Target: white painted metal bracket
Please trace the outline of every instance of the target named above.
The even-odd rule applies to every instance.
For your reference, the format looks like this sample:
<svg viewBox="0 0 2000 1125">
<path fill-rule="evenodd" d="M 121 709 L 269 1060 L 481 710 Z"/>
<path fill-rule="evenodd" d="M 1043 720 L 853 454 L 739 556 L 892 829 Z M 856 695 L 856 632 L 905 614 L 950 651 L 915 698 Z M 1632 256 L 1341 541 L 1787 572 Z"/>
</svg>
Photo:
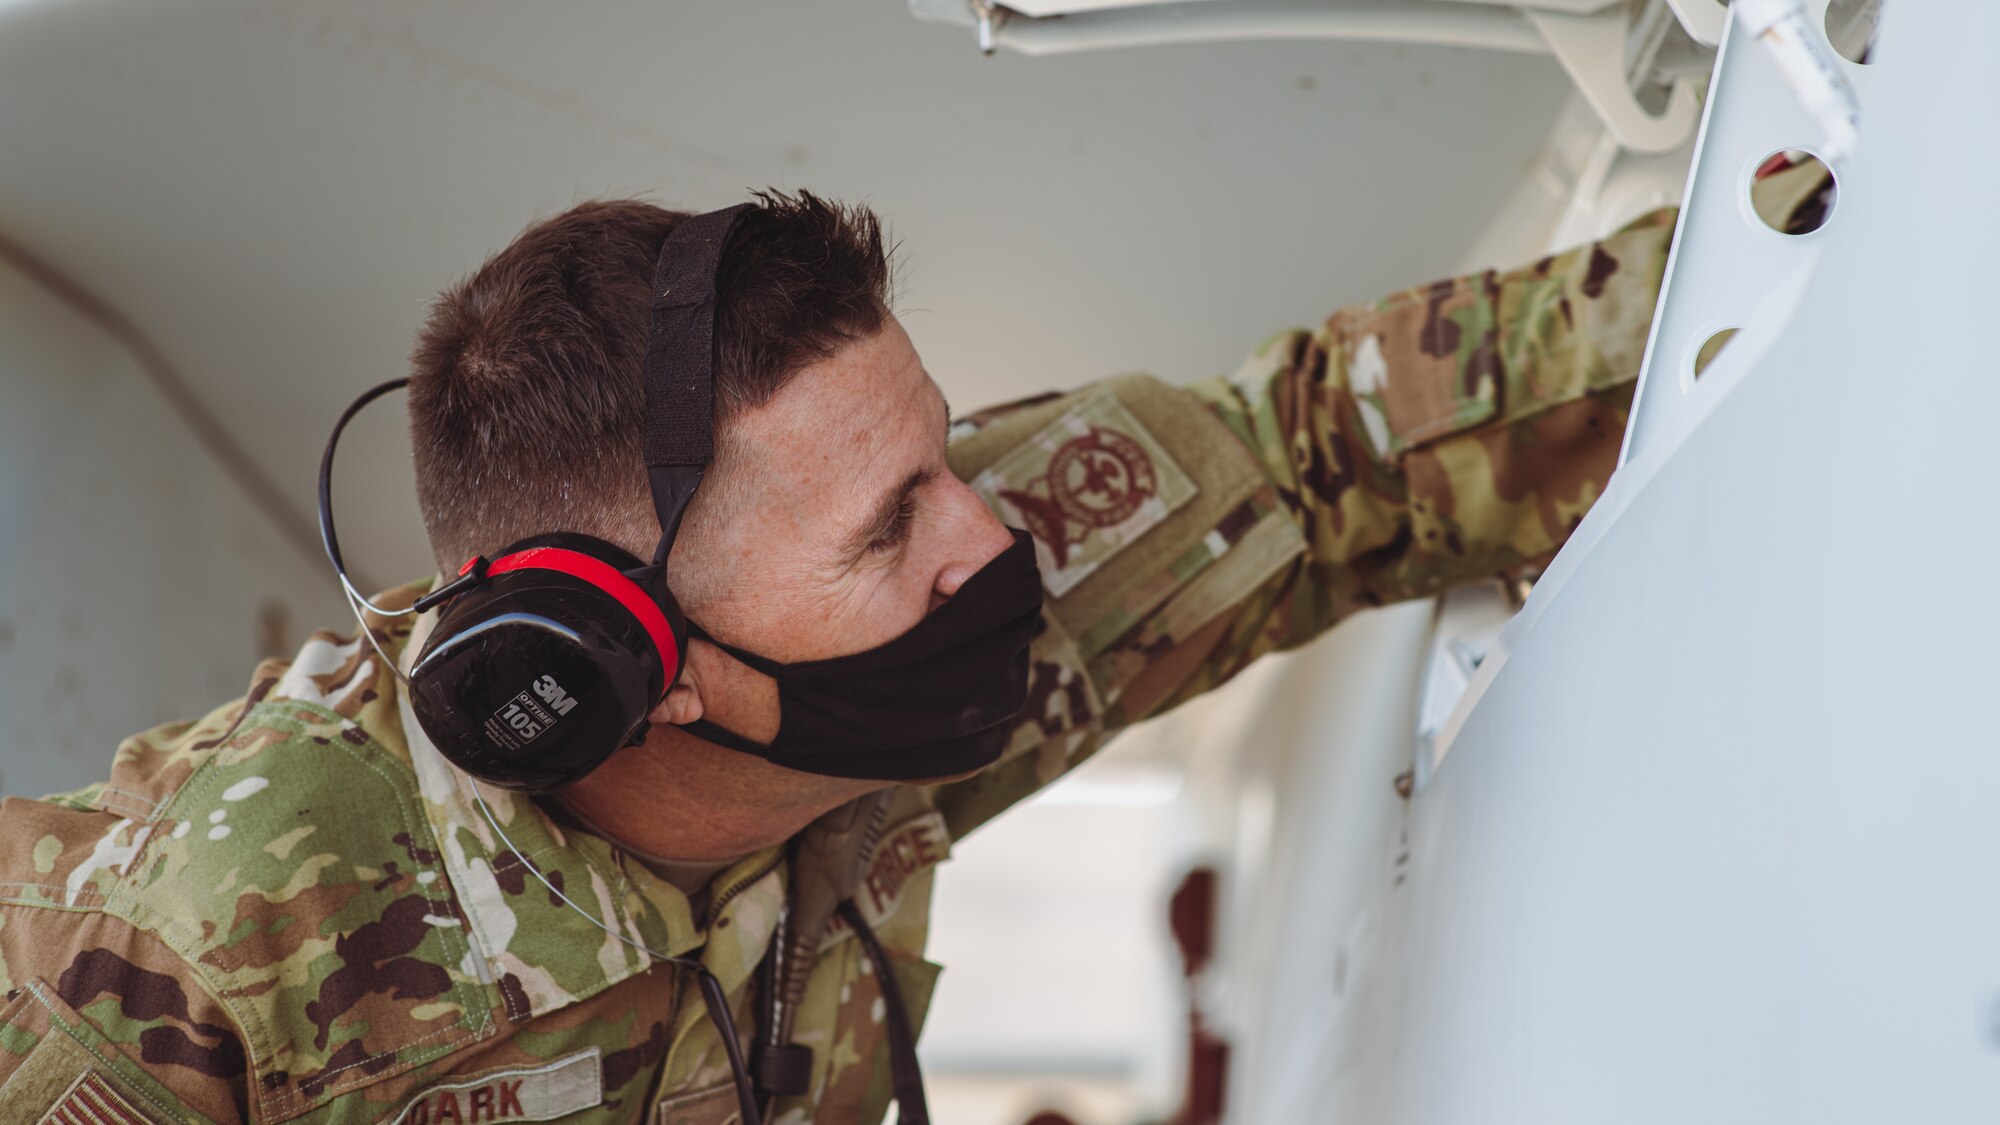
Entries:
<svg viewBox="0 0 2000 1125">
<path fill-rule="evenodd" d="M 1454 3 L 1473 5 L 1502 6 L 1519 8 L 1532 7 L 1540 10 L 1584 14 L 1596 12 L 1625 2 L 1625 0 L 1449 0 Z"/>
<path fill-rule="evenodd" d="M 1587 15 L 1525 10 L 1522 15 L 1540 32 L 1554 55 L 1601 120 L 1623 147 L 1641 153 L 1664 153 L 1684 145 L 1695 129 L 1703 108 L 1695 82 L 1685 79 L 1675 82 L 1666 108 L 1656 115 L 1647 111 L 1636 98 L 1626 66 L 1626 47 L 1632 28 L 1628 9 L 1614 8 Z"/>
<path fill-rule="evenodd" d="M 921 19 L 972 25 L 980 51 L 990 54 L 1003 47 L 1026 55 L 1050 55 L 1133 47 L 1214 42 L 1272 40 L 1396 42 L 1554 55 L 1621 147 L 1650 155 L 1678 150 L 1692 135 L 1700 115 L 1699 76 L 1683 74 L 1673 85 L 1664 110 L 1648 112 L 1634 92 L 1634 73 L 1648 71 L 1664 30 L 1680 23 L 1698 43 L 1713 45 L 1727 12 L 1713 0 L 1656 0 L 1640 9 L 1610 0 L 1352 0 L 1348 2 L 1247 3 L 1240 0 L 1182 0 L 1174 3 L 1110 0 L 909 0 L 913 15 Z M 1635 69 L 1629 50 L 1635 40 L 1643 40 Z"/>
<path fill-rule="evenodd" d="M 1719 45 L 1726 30 L 1729 18 L 1729 10 L 1723 0 L 1665 0 L 1691 38 L 1705 46 L 1714 47 Z"/>
<path fill-rule="evenodd" d="M 982 3 L 988 14 L 976 18 L 966 0 L 911 0 L 912 14 L 924 20 L 978 25 L 981 44 L 1035 56 L 1133 47 L 1212 42 L 1269 40 L 1370 41 L 1440 45 L 1539 54 L 1548 49 L 1540 36 L 1511 8 L 1437 0 L 1367 0 L 1337 5 L 1254 5 L 1216 0 L 1201 0 L 1079 11 L 1056 18 L 1030 18 L 1011 5 Z"/>
<path fill-rule="evenodd" d="M 1773 154 L 1789 149 L 1812 151 L 1823 134 L 1822 124 L 1795 99 L 1772 57 L 1732 25 L 1716 67 L 1715 94 L 1706 115 L 1621 457 L 1621 464 L 1678 441 L 1707 408 L 1702 398 L 1723 394 L 1781 332 L 1828 239 L 1837 237 L 1838 221 L 1805 235 L 1784 235 L 1769 228 L 1751 208 L 1750 191 L 1756 169 Z M 1694 367 L 1698 351 L 1717 331 L 1741 329 L 1697 384 Z M 1869 68 L 1843 61 L 1858 92 L 1866 98 Z M 1828 0 L 1813 0 L 1808 7 L 1816 28 L 1823 26 Z"/>
</svg>

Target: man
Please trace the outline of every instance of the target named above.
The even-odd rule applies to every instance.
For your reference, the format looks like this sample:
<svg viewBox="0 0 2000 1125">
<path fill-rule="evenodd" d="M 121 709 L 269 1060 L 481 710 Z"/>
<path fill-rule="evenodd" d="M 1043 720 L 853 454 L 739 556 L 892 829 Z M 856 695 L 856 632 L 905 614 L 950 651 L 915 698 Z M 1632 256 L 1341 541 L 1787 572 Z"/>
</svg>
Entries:
<svg viewBox="0 0 2000 1125">
<path fill-rule="evenodd" d="M 965 833 L 1085 759 L 1121 729 L 1223 683 L 1260 654 L 1306 642 L 1348 613 L 1548 558 L 1599 493 L 1614 463 L 1672 228 L 1667 214 L 1534 266 L 1415 289 L 1266 340 L 1235 375 L 1180 388 L 1135 375 L 954 420 L 888 306 L 888 266 L 874 216 L 813 197 L 766 194 L 726 247 L 716 285 L 716 459 L 673 549 L 670 574 L 698 638 L 645 736 L 577 783 L 540 800 L 472 782 L 430 744 L 394 672 L 364 640 L 319 633 L 290 661 L 261 665 L 242 700 L 127 740 L 105 784 L 0 810 L 0 1121 L 726 1122 L 739 1112 L 730 1064 L 688 972 L 641 951 L 696 958 L 717 978 L 780 1121 L 876 1122 L 907 1077 L 887 1046 L 900 1017 L 920 1026 L 937 968 L 922 960 L 933 867 Z M 410 405 L 420 503 L 441 568 L 559 529 L 595 535 L 644 558 L 659 537 L 640 453 L 649 281 L 663 242 L 682 216 L 622 201 L 584 205 L 535 226 L 436 303 L 414 353 Z M 1027 696 L 999 762 L 969 778 L 914 771 L 899 786 L 790 769 L 754 753 L 783 730 L 778 685 L 731 650 L 790 665 L 863 652 L 908 633 L 1014 542 L 1009 526 L 1032 532 L 1045 598 Z M 436 614 L 367 620 L 388 658 L 408 666 L 435 624 Z M 868 947 L 879 941 L 895 979 L 887 995 Z M 429 587 L 423 582 L 377 599 L 400 609 Z"/>
</svg>

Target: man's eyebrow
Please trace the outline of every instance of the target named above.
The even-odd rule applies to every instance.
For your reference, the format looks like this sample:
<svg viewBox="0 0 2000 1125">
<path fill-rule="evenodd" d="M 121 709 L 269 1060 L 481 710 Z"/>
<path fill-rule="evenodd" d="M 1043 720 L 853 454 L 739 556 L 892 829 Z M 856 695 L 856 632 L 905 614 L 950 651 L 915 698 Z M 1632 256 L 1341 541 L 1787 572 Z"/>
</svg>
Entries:
<svg viewBox="0 0 2000 1125">
<path fill-rule="evenodd" d="M 872 543 L 887 533 L 896 521 L 900 510 L 911 494 L 936 478 L 938 471 L 935 467 L 926 467 L 910 471 L 897 486 L 884 494 L 869 517 L 847 536 L 842 547 L 843 557 L 850 559 L 857 557 Z"/>
</svg>

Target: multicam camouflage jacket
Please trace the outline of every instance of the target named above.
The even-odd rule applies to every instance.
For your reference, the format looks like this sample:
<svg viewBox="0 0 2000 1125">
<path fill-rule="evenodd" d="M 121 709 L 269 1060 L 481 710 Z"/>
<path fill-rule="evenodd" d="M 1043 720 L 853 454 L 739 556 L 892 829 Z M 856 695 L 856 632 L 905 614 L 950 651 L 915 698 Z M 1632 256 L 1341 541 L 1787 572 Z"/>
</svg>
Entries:
<svg viewBox="0 0 2000 1125">
<path fill-rule="evenodd" d="M 243 699 L 125 741 L 104 784 L 0 811 L 0 1122 L 729 1122 L 737 1111 L 725 1054 L 685 971 L 653 961 L 559 901 L 532 871 L 637 943 L 698 958 L 721 980 L 744 1034 L 755 1034 L 757 975 L 789 891 L 807 876 L 776 846 L 738 861 L 693 899 L 606 840 L 551 819 L 531 800 L 481 787 L 512 849 L 473 805 L 474 783 L 445 764 L 411 718 L 394 676 L 361 640 L 320 633 L 290 660 L 259 666 Z M 950 459 L 1007 522 L 1033 531 L 1046 587 L 1046 627 L 1032 647 L 1032 696 L 1001 762 L 970 781 L 897 790 L 852 896 L 888 950 L 912 1019 L 921 1023 L 938 968 L 923 959 L 934 867 L 965 833 L 1077 764 L 1122 728 L 1223 683 L 1262 653 L 1302 644 L 1351 612 L 1547 558 L 1599 494 L 1612 468 L 1667 252 L 1672 215 L 1659 214 L 1601 242 L 1515 270 L 1445 281 L 1337 312 L 1321 328 L 1267 339 L 1236 374 L 1180 388 L 1135 375 L 986 412 L 959 424 Z M 793 1039 L 813 1049 L 810 1090 L 777 1102 L 776 1121 L 878 1122 L 891 1098 L 880 987 L 855 935 L 838 921 L 817 938 Z M 407 647 L 408 627 L 375 622 L 384 645 Z"/>
</svg>

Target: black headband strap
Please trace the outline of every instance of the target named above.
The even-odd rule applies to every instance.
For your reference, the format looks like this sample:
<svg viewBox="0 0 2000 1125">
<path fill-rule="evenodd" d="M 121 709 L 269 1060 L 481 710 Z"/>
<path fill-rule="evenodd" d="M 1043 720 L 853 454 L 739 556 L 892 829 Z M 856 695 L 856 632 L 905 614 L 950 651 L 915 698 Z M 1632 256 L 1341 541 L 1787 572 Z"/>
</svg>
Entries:
<svg viewBox="0 0 2000 1125">
<path fill-rule="evenodd" d="M 654 562 L 663 565 L 687 506 L 713 456 L 713 384 L 716 275 L 721 252 L 731 232 L 753 204 L 740 204 L 684 220 L 670 233 L 657 260 L 652 293 L 651 322 L 644 368 L 646 391 L 644 454 L 663 537 Z"/>
</svg>

